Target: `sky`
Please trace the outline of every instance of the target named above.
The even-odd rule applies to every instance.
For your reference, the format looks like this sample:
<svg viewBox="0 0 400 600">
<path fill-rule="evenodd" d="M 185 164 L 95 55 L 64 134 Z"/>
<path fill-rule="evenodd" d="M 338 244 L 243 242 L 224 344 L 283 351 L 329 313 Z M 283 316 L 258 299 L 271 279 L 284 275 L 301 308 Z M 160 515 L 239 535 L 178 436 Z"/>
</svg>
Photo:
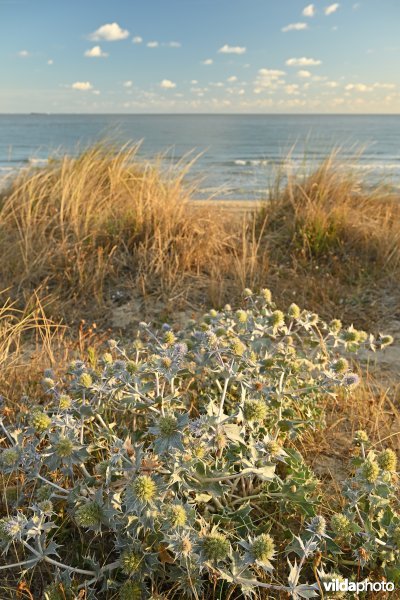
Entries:
<svg viewBox="0 0 400 600">
<path fill-rule="evenodd" d="M 69 113 L 400 113 L 400 0 L 345 0 L 341 2 L 290 0 L 0 0 L 0 113 L 25 113 L 34 112 Z"/>
</svg>

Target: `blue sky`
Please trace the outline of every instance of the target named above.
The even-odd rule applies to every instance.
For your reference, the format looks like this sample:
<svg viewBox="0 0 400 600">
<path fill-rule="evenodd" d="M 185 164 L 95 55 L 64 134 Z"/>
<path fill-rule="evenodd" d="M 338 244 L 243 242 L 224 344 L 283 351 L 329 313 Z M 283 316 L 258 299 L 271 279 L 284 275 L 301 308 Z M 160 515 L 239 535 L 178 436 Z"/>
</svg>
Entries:
<svg viewBox="0 0 400 600">
<path fill-rule="evenodd" d="M 318 112 L 361 113 L 400 113 L 400 2 L 396 0 L 325 1 L 273 0 L 0 0 L 0 112 L 94 112 L 98 113 L 179 112 L 312 113 Z"/>
</svg>

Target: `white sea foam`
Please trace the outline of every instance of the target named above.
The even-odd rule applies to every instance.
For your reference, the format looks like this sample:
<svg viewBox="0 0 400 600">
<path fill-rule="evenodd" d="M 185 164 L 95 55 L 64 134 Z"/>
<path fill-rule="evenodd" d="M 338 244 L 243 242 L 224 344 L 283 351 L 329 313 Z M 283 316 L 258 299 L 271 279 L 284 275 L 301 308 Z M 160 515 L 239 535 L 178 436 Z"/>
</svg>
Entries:
<svg viewBox="0 0 400 600">
<path fill-rule="evenodd" d="M 48 164 L 48 158 L 44 158 L 30 157 L 28 162 L 29 162 L 30 165 L 37 166 L 44 166 Z"/>
</svg>

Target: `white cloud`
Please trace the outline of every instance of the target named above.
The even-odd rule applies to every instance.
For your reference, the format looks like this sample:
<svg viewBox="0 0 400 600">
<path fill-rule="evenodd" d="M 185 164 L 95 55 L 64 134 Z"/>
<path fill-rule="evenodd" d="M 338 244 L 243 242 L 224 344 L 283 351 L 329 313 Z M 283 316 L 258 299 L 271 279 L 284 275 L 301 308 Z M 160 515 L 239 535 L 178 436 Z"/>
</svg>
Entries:
<svg viewBox="0 0 400 600">
<path fill-rule="evenodd" d="M 396 85 L 391 83 L 374 83 L 373 86 L 374 88 L 383 89 L 395 89 L 396 87 Z"/>
<path fill-rule="evenodd" d="M 257 77 L 254 83 L 255 86 L 254 93 L 259 94 L 266 88 L 276 89 L 280 85 L 285 84 L 284 80 L 280 79 L 287 73 L 281 70 L 263 68 L 258 71 Z"/>
<path fill-rule="evenodd" d="M 365 84 L 359 83 L 355 84 L 349 84 L 345 86 L 345 90 L 348 91 L 367 92 L 368 92 L 372 91 L 373 87 Z"/>
<path fill-rule="evenodd" d="M 238 77 L 236 76 L 231 76 L 227 78 L 227 82 L 232 83 L 233 83 L 238 81 Z"/>
<path fill-rule="evenodd" d="M 324 9 L 325 15 L 329 16 L 337 11 L 340 5 L 339 3 L 334 3 L 328 6 Z"/>
<path fill-rule="evenodd" d="M 49 59 L 47 62 L 48 65 L 50 66 L 54 64 L 54 63 L 53 59 Z"/>
<path fill-rule="evenodd" d="M 208 65 L 212 65 L 213 63 L 213 59 L 207 59 L 203 61 L 202 64 L 208 66 Z"/>
<path fill-rule="evenodd" d="M 157 41 L 151 41 L 147 43 L 147 47 L 150 48 L 157 48 L 159 46 L 159 42 Z"/>
<path fill-rule="evenodd" d="M 303 57 L 299 58 L 291 58 L 287 60 L 286 61 L 286 65 L 289 66 L 316 66 L 322 64 L 321 60 L 310 58 Z"/>
<path fill-rule="evenodd" d="M 171 48 L 179 48 L 183 45 L 179 42 L 175 41 L 170 41 L 172 42 L 167 43 L 167 46 Z"/>
<path fill-rule="evenodd" d="M 141 44 L 143 42 L 143 38 L 140 36 L 135 36 L 134 38 L 133 36 L 132 42 L 135 44 Z"/>
<path fill-rule="evenodd" d="M 325 86 L 332 89 L 338 87 L 339 84 L 335 81 L 329 81 L 325 83 Z"/>
<path fill-rule="evenodd" d="M 129 36 L 129 31 L 120 27 L 118 23 L 114 22 L 113 23 L 105 24 L 100 27 L 95 31 L 89 35 L 89 39 L 93 41 L 98 41 L 102 40 L 107 41 L 117 41 L 125 39 Z"/>
<path fill-rule="evenodd" d="M 198 80 L 191 80 L 191 82 L 189 82 L 193 85 L 197 85 L 198 84 Z"/>
<path fill-rule="evenodd" d="M 313 4 L 309 4 L 304 8 L 302 12 L 303 16 L 307 17 L 311 17 L 315 16 L 315 7 Z"/>
<path fill-rule="evenodd" d="M 350 83 L 345 86 L 345 90 L 349 92 L 350 91 L 360 92 L 361 93 L 370 92 L 376 89 L 394 89 L 397 85 L 390 83 L 382 83 L 376 82 L 372 84 L 356 83 Z"/>
<path fill-rule="evenodd" d="M 20 50 L 22 51 L 18 52 L 18 56 L 22 58 L 26 58 L 30 56 L 30 53 L 26 50 Z"/>
<path fill-rule="evenodd" d="M 164 89 L 172 89 L 176 88 L 176 83 L 172 82 L 171 80 L 165 79 L 160 83 L 160 87 Z"/>
<path fill-rule="evenodd" d="M 295 23 L 293 23 L 286 26 L 281 29 L 282 32 L 297 31 L 305 30 L 309 28 L 308 27 L 307 23 L 299 22 Z"/>
<path fill-rule="evenodd" d="M 95 46 L 89 50 L 85 51 L 84 56 L 87 57 L 93 58 L 106 57 L 108 56 L 108 53 L 102 51 L 101 47 L 99 45 Z"/>
<path fill-rule="evenodd" d="M 89 82 L 88 81 L 84 82 L 76 81 L 78 82 L 74 82 L 71 86 L 72 89 L 82 91 L 88 91 L 93 89 L 93 85 Z"/>
<path fill-rule="evenodd" d="M 241 55 L 245 53 L 247 49 L 245 48 L 247 47 L 235 46 L 230 46 L 227 43 L 218 50 L 219 53 L 230 54 L 234 54 Z"/>
<path fill-rule="evenodd" d="M 95 95 L 99 95 L 102 93 L 98 90 L 93 90 L 93 94 Z"/>
<path fill-rule="evenodd" d="M 307 78 L 311 77 L 311 72 L 307 70 L 299 70 L 297 74 L 299 77 L 303 78 Z"/>
<path fill-rule="evenodd" d="M 288 95 L 295 95 L 299 94 L 299 88 L 298 84 L 290 84 L 285 87 L 285 90 Z"/>
<path fill-rule="evenodd" d="M 128 81 L 124 81 L 122 85 L 123 85 L 123 87 L 127 88 L 131 88 L 133 86 L 133 82 L 130 80 L 126 80 Z"/>
</svg>

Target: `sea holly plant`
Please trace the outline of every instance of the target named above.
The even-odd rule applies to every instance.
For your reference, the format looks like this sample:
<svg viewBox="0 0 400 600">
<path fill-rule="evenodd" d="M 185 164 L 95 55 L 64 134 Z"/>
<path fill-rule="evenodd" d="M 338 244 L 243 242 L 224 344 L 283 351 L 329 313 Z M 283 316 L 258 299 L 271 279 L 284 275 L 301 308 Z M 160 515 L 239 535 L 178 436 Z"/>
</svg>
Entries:
<svg viewBox="0 0 400 600">
<path fill-rule="evenodd" d="M 324 573 L 324 560 L 338 561 L 341 552 L 348 552 L 355 564 L 394 567 L 400 560 L 400 520 L 396 506 L 395 480 L 396 458 L 389 448 L 378 454 L 363 441 L 359 442 L 352 481 L 345 490 L 346 510 L 328 520 L 321 513 L 318 480 L 304 461 L 297 446 L 303 434 L 323 425 L 325 402 L 338 393 L 349 393 L 360 379 L 351 369 L 350 354 L 366 347 L 376 350 L 388 343 L 388 336 L 376 339 L 352 327 L 343 329 L 340 321 L 324 322 L 317 316 L 292 304 L 285 313 L 275 307 L 268 289 L 256 295 L 245 289 L 243 309 L 234 310 L 228 305 L 221 311 L 212 311 L 178 331 L 165 324 L 160 330 L 142 322 L 137 339 L 125 346 L 112 339 L 105 354 L 74 362 L 59 381 L 50 370 L 43 379 L 45 402 L 20 415 L 18 423 L 1 420 L 2 449 L 0 455 L 5 511 L 0 521 L 0 542 L 3 553 L 0 569 L 21 574 L 45 565 L 41 579 L 49 583 L 37 595 L 48 600 L 79 597 L 82 592 L 86 598 L 156 598 L 171 592 L 175 597 L 202 598 L 218 584 L 221 598 L 234 592 L 248 598 L 260 593 L 275 594 L 281 591 L 295 599 L 315 597 L 322 591 L 314 557 L 319 556 L 319 573 Z"/>
</svg>

